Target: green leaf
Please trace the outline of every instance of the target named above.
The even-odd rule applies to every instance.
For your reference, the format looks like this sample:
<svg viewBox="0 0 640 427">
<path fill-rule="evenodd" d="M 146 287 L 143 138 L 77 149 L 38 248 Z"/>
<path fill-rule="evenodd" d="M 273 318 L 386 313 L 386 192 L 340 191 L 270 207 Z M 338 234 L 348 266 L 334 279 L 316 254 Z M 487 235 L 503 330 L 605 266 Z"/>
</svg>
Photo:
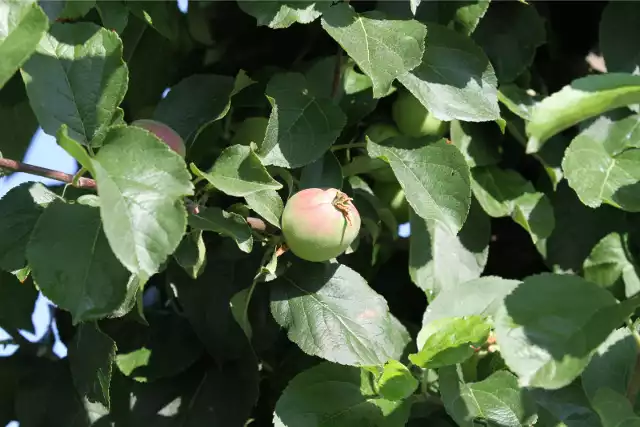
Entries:
<svg viewBox="0 0 640 427">
<path fill-rule="evenodd" d="M 261 162 L 259 158 L 250 147 L 241 145 L 234 145 L 224 149 L 208 172 L 201 172 L 194 163 L 190 165 L 195 174 L 205 178 L 208 182 L 219 190 L 231 196 L 242 197 L 259 191 L 268 190 L 277 190 L 282 188 L 282 184 L 273 179 Z"/>
<path fill-rule="evenodd" d="M 525 4 L 514 2 L 493 2 L 484 16 L 473 34 L 473 39 L 486 53 L 495 69 L 498 80 L 502 83 L 512 82 L 532 64 L 537 48 L 545 43 L 546 37 L 544 22 L 538 13 L 535 7 Z"/>
<path fill-rule="evenodd" d="M 576 192 L 581 201 L 588 206 L 594 208 L 606 203 L 631 212 L 640 212 L 640 200 L 635 193 L 640 181 L 640 149 L 636 148 L 640 143 L 640 136 L 632 133 L 623 133 L 632 125 L 634 130 L 639 122 L 639 116 L 632 116 L 620 121 L 611 121 L 605 117 L 599 118 L 590 126 L 574 138 L 566 152 L 562 164 L 565 175 L 569 184 Z"/>
<path fill-rule="evenodd" d="M 473 33 L 485 15 L 490 5 L 490 0 L 463 0 L 461 1 L 448 1 L 437 4 L 439 10 L 439 14 L 445 23 L 446 21 L 449 27 L 454 29 L 458 32 L 467 35 Z"/>
<path fill-rule="evenodd" d="M 531 90 L 525 90 L 514 84 L 510 83 L 508 84 L 500 85 L 498 95 L 500 102 L 506 106 L 512 113 L 525 120 L 530 120 L 532 111 L 535 106 L 542 98 L 542 97 Z"/>
<path fill-rule="evenodd" d="M 346 266 L 335 263 L 314 263 L 300 261 L 291 266 L 285 275 L 275 280 L 271 286 L 271 311 L 276 321 L 287 330 L 289 339 L 296 343 L 305 353 L 317 356 L 336 363 L 355 366 L 372 365 L 380 365 L 391 359 L 399 359 L 408 341 L 408 332 L 389 312 L 388 306 L 384 298 L 371 289 L 360 275 Z"/>
<path fill-rule="evenodd" d="M 325 6 L 320 2 L 309 0 L 269 0 L 263 1 L 241 0 L 237 0 L 240 8 L 246 13 L 256 18 L 258 26 L 267 26 L 273 29 L 280 29 L 287 28 L 295 23 L 308 24 L 320 17 Z"/>
<path fill-rule="evenodd" d="M 497 164 L 500 160 L 500 147 L 498 143 L 502 138 L 500 131 L 494 123 L 484 122 L 480 123 L 466 122 L 461 122 L 455 119 L 450 126 L 450 137 L 453 144 L 457 146 L 463 154 L 470 168 L 478 166 L 487 166 Z"/>
<path fill-rule="evenodd" d="M 526 149 L 527 153 L 533 153 L 539 151 L 546 142 L 553 136 L 582 121 L 623 106 L 640 103 L 640 77 L 623 73 L 609 73 L 600 75 L 592 75 L 580 78 L 567 85 L 557 92 L 545 98 L 534 106 L 529 123 L 526 124 L 526 133 L 529 138 Z"/>
<path fill-rule="evenodd" d="M 0 157 L 19 160 L 24 158 L 35 134 L 38 130 L 39 125 L 31 107 L 20 75 L 17 72 L 0 90 L 0 129 L 2 129 L 2 139 L 0 139 Z M 11 171 L 0 169 L 0 176 L 11 174 Z"/>
<path fill-rule="evenodd" d="M 325 425 L 362 427 L 367 426 L 392 427 L 403 427 L 408 420 L 410 405 L 401 401 L 391 401 L 371 393 L 368 374 L 360 369 L 323 362 L 297 375 L 287 386 L 276 403 L 273 423 L 277 427 L 318 426 Z"/>
<path fill-rule="evenodd" d="M 545 258 L 548 265 L 556 271 L 562 271 L 576 274 L 582 271 L 584 262 L 596 244 L 608 234 L 615 231 L 620 232 L 626 232 L 629 224 L 623 211 L 604 204 L 596 209 L 590 208 L 581 203 L 572 189 L 564 181 L 558 184 L 557 192 L 551 195 L 556 221 L 556 225 L 550 237 L 538 242 L 537 247 Z"/>
<path fill-rule="evenodd" d="M 4 2 L 0 7 L 0 57 L 3 58 L 0 67 L 0 89 L 4 85 L 35 51 L 41 38 L 47 31 L 49 22 L 46 15 L 36 2 L 10 0 Z"/>
<path fill-rule="evenodd" d="M 434 221 L 427 221 L 417 216 L 413 210 L 410 213 L 411 235 L 410 237 L 409 270 L 412 280 L 416 285 L 426 292 L 430 300 L 443 291 L 457 284 L 480 277 L 488 260 L 490 235 L 491 233 L 489 217 L 484 213 L 478 203 L 473 198 L 468 217 L 458 235 L 453 234 L 441 224 Z"/>
<path fill-rule="evenodd" d="M 439 370 L 439 377 L 440 389 L 446 410 L 460 427 L 473 427 L 481 423 L 489 425 L 498 425 L 502 427 L 523 427 L 534 425 L 537 419 L 537 407 L 529 392 L 518 387 L 518 378 L 508 371 L 499 371 L 480 382 L 468 383 L 461 381 L 455 367 L 448 367 Z"/>
<path fill-rule="evenodd" d="M 143 2 L 127 0 L 127 5 L 131 12 L 145 21 L 159 33 L 169 40 L 174 40 L 178 38 L 179 32 L 178 20 L 180 13 L 176 3 L 161 1 L 146 0 Z"/>
<path fill-rule="evenodd" d="M 243 252 L 250 253 L 253 247 L 253 239 L 251 229 L 244 218 L 240 215 L 232 212 L 227 212 L 215 207 L 209 207 L 205 208 L 200 208 L 198 213 L 189 214 L 189 226 L 199 230 L 212 231 L 225 236 L 232 238 Z"/>
<path fill-rule="evenodd" d="M 419 386 L 419 382 L 407 367 L 400 362 L 395 360 L 389 360 L 383 367 L 382 375 L 376 379 L 376 387 L 380 395 L 386 399 L 393 401 L 399 401 L 409 398 Z"/>
<path fill-rule="evenodd" d="M 153 115 L 154 119 L 168 125 L 182 137 L 188 147 L 201 131 L 209 124 L 224 117 L 228 111 L 234 86 L 234 79 L 228 76 L 200 74 L 195 74 L 184 79 L 174 86 L 164 99 L 160 101 Z"/>
<path fill-rule="evenodd" d="M 608 388 L 602 388 L 597 391 L 592 402 L 594 408 L 600 417 L 603 427 L 636 427 L 640 426 L 640 418 L 635 413 L 633 407 L 627 398 L 622 394 Z"/>
<path fill-rule="evenodd" d="M 477 167 L 471 170 L 472 177 L 471 186 L 473 193 L 487 214 L 493 217 L 511 216 L 514 220 L 530 233 L 534 243 L 549 236 L 554 229 L 555 223 L 553 208 L 550 201 L 545 194 L 536 191 L 532 184 L 524 179 L 519 173 L 513 170 L 505 170 L 495 166 Z"/>
<path fill-rule="evenodd" d="M 0 200 L 0 267 L 6 271 L 12 272 L 24 268 L 26 264 L 25 253 L 29 238 L 40 216 L 48 204 L 59 198 L 41 183 L 25 182 L 11 189 Z"/>
<path fill-rule="evenodd" d="M 420 65 L 410 72 L 402 75 L 397 79 L 437 118 L 448 122 L 455 119 L 471 122 L 493 121 L 500 117 L 497 94 L 497 80 L 492 66 L 485 54 L 470 38 L 440 25 L 429 23 L 428 28 L 428 47 L 425 51 Z"/>
<path fill-rule="evenodd" d="M 351 58 L 355 60 L 359 67 L 373 82 L 373 98 L 380 98 L 388 93 L 394 80 L 418 66 L 425 51 L 425 39 L 427 35 L 427 27 L 415 20 L 386 20 L 383 15 L 378 12 L 367 12 L 360 14 L 356 13 L 352 7 L 346 3 L 340 3 L 331 7 L 323 13 L 322 26 L 329 35 L 338 42 Z"/>
<path fill-rule="evenodd" d="M 581 382 L 586 395 L 593 403 L 599 390 L 606 388 L 622 394 L 627 394 L 627 386 L 632 378 L 636 363 L 637 355 L 637 343 L 626 326 L 613 331 L 609 336 L 598 348 L 589 364 L 582 373 Z"/>
<path fill-rule="evenodd" d="M 175 251 L 185 232 L 187 217 L 182 197 L 193 194 L 193 187 L 183 159 L 155 136 L 140 128 L 120 126 L 111 128 L 105 137 L 104 144 L 92 162 L 101 203 L 101 215 L 105 233 L 115 254 L 127 269 L 145 280 L 157 272 L 161 264 Z"/>
<path fill-rule="evenodd" d="M 260 145 L 258 153 L 265 165 L 272 165 L 290 168 L 295 168 L 306 165 L 320 158 L 337 139 L 346 123 L 346 117 L 339 107 L 328 97 L 316 97 L 309 93 L 308 84 L 304 76 L 297 73 L 280 73 L 271 78 L 267 86 L 266 94 L 271 104 L 272 108 L 264 140 Z M 299 143 L 304 140 L 304 144 Z"/>
<path fill-rule="evenodd" d="M 47 35 L 42 38 L 35 54 L 26 62 L 21 71 L 31 105 L 44 131 L 51 135 L 55 135 L 62 124 L 67 124 L 70 137 L 84 144 L 97 144 L 104 136 L 127 90 L 128 78 L 127 66 L 122 59 L 122 43 L 116 33 L 88 22 L 80 22 L 72 24 L 54 24 Z"/>
<path fill-rule="evenodd" d="M 26 253 L 34 280 L 44 295 L 57 305 L 70 312 L 75 323 L 106 317 L 122 303 L 125 298 L 129 274 L 113 253 L 105 236 L 98 209 L 78 204 L 68 204 L 58 201 L 48 206 L 39 219 L 31 235 Z"/>
<path fill-rule="evenodd" d="M 433 328 L 429 324 L 443 319 L 476 316 L 486 318 L 493 317 L 505 296 L 509 294 L 521 282 L 514 280 L 505 279 L 495 276 L 487 276 L 455 284 L 443 290 L 427 307 L 422 321 L 423 329 L 428 332 Z M 425 344 L 428 335 L 420 330 L 417 339 L 418 348 L 422 348 Z"/>
<path fill-rule="evenodd" d="M 420 338 L 424 343 L 418 352 L 408 356 L 412 363 L 423 368 L 430 368 L 434 369 L 463 362 L 472 356 L 475 351 L 474 347 L 478 347 L 485 343 L 489 335 L 491 326 L 479 314 L 467 317 L 442 318 L 427 324 L 420 331 Z"/>
<path fill-rule="evenodd" d="M 64 123 L 59 129 L 56 135 L 57 140 L 57 144 L 61 147 L 83 167 L 93 175 L 95 174 L 92 162 L 91 157 L 84 147 L 77 141 L 69 137 L 68 132 L 68 126 Z"/>
<path fill-rule="evenodd" d="M 324 156 L 309 164 L 302 168 L 300 177 L 299 190 L 310 188 L 330 188 L 341 189 L 343 181 L 342 168 L 340 163 L 334 154 L 329 151 L 324 154 Z"/>
<path fill-rule="evenodd" d="M 19 329 L 30 331 L 34 331 L 34 326 L 32 320 L 32 315 L 35 303 L 38 296 L 38 292 L 30 279 L 26 283 L 22 283 L 13 275 L 0 270 L 0 327 L 10 331 L 12 330 Z"/>
<path fill-rule="evenodd" d="M 206 266 L 206 247 L 202 235 L 202 230 L 193 230 L 185 235 L 178 247 L 173 255 L 177 262 L 187 273 L 191 277 L 195 279 L 201 274 Z"/>
<path fill-rule="evenodd" d="M 533 389 L 531 390 L 540 408 L 540 423 L 542 423 L 544 413 L 543 409 L 547 411 L 548 416 L 553 419 L 553 424 L 548 424 L 555 427 L 602 427 L 597 414 L 592 410 L 588 400 L 584 394 L 578 380 L 568 386 L 555 390 Z"/>
<path fill-rule="evenodd" d="M 92 402 L 98 402 L 109 408 L 111 403 L 110 392 L 112 365 L 115 359 L 116 349 L 115 341 L 101 331 L 95 323 L 81 323 L 78 328 L 69 347 L 68 354 L 71 371 L 76 389 L 81 397 L 85 396 Z"/>
<path fill-rule="evenodd" d="M 621 294 L 628 298 L 640 292 L 640 278 L 632 255 L 629 246 L 629 238 L 627 234 L 623 235 L 617 232 L 613 232 L 604 237 L 592 250 L 588 258 L 584 261 L 583 268 L 583 274 L 586 279 L 603 287 L 610 290 L 613 294 L 617 296 L 620 289 L 624 290 Z"/>
<path fill-rule="evenodd" d="M 154 382 L 163 378 L 171 378 L 192 366 L 203 354 L 204 348 L 187 319 L 172 313 L 146 312 L 149 326 L 122 323 L 118 326 L 112 325 L 115 329 L 111 331 L 105 330 L 115 339 L 118 349 L 115 362 L 120 372 L 138 382 Z"/>
<path fill-rule="evenodd" d="M 381 158 L 388 162 L 405 193 L 408 202 L 417 214 L 424 219 L 437 221 L 454 234 L 458 233 L 465 222 L 471 203 L 469 168 L 463 156 L 456 147 L 448 144 L 443 139 L 435 141 L 428 137 L 417 139 L 405 137 L 395 137 L 376 142 L 367 138 L 367 151 L 372 158 Z"/>
<path fill-rule="evenodd" d="M 63 5 L 60 10 L 56 17 L 56 20 L 76 20 L 85 16 L 95 6 L 96 0 L 77 1 L 69 0 L 64 1 L 60 1 Z M 58 0 L 52 0 L 54 3 Z M 45 1 L 46 4 L 49 0 Z"/>
<path fill-rule="evenodd" d="M 526 279 L 505 298 L 495 316 L 495 331 L 501 354 L 510 370 L 517 374 L 521 385 L 552 389 L 564 387 L 580 375 L 589 362 L 592 354 L 611 332 L 633 312 L 639 303 L 638 297 L 620 303 L 607 291 L 594 284 L 576 276 L 542 273 Z"/>
<path fill-rule="evenodd" d="M 257 192 L 245 196 L 245 200 L 250 208 L 261 216 L 275 227 L 280 228 L 280 221 L 284 208 L 284 204 L 279 194 L 274 190 L 265 190 Z"/>
<path fill-rule="evenodd" d="M 640 7 L 632 2 L 609 2 L 603 11 L 599 26 L 599 46 L 606 64 L 606 68 L 608 72 L 621 72 L 638 74 L 640 71 L 640 49 L 637 44 L 632 42 L 635 38 L 640 37 L 640 29 L 637 24 L 640 14 Z"/>
<path fill-rule="evenodd" d="M 96 3 L 96 8 L 100 16 L 102 23 L 105 28 L 113 30 L 118 34 L 122 34 L 128 23 L 129 11 L 125 4 L 119 1 L 107 0 L 98 0 Z"/>
</svg>

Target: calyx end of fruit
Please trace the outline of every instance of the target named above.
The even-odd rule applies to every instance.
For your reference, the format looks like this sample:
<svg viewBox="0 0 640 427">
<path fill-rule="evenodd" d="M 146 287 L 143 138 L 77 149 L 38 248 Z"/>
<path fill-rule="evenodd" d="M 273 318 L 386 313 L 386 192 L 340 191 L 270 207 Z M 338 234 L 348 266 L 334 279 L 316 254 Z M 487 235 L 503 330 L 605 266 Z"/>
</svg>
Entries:
<svg viewBox="0 0 640 427">
<path fill-rule="evenodd" d="M 342 213 L 346 220 L 349 225 L 352 225 L 350 203 L 353 199 L 346 194 L 340 191 L 337 191 L 335 196 L 332 202 L 332 204 L 336 209 Z"/>
</svg>

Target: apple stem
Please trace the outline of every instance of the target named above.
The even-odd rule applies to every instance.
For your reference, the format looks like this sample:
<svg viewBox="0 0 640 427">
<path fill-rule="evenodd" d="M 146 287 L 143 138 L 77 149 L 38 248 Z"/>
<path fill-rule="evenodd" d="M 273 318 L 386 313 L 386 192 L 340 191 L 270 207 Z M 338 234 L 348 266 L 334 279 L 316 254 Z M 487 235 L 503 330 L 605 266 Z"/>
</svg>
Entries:
<svg viewBox="0 0 640 427">
<path fill-rule="evenodd" d="M 337 193 L 332 203 L 335 208 L 342 213 L 346 220 L 349 225 L 352 225 L 351 215 L 350 204 L 353 199 L 341 191 L 337 191 Z"/>
</svg>

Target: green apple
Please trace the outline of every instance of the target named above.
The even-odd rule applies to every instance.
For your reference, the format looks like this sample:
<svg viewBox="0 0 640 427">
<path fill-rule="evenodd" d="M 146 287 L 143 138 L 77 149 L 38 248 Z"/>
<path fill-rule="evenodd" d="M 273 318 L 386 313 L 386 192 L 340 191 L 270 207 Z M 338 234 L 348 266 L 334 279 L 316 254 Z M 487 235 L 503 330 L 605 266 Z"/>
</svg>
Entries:
<svg viewBox="0 0 640 427">
<path fill-rule="evenodd" d="M 397 181 L 393 182 L 377 182 L 373 185 L 372 189 L 375 195 L 385 204 L 389 206 L 398 223 L 402 224 L 409 221 L 409 206 L 405 196 L 405 192 Z"/>
<path fill-rule="evenodd" d="M 235 134 L 231 140 L 232 144 L 248 145 L 253 142 L 259 145 L 263 142 L 269 119 L 264 117 L 249 117 L 242 122 L 237 128 Z"/>
<path fill-rule="evenodd" d="M 392 116 L 401 133 L 407 136 L 416 138 L 424 136 L 429 136 L 440 137 L 444 136 L 448 128 L 448 122 L 443 122 L 432 115 L 417 98 L 407 91 L 402 90 L 398 95 L 392 106 Z"/>
</svg>

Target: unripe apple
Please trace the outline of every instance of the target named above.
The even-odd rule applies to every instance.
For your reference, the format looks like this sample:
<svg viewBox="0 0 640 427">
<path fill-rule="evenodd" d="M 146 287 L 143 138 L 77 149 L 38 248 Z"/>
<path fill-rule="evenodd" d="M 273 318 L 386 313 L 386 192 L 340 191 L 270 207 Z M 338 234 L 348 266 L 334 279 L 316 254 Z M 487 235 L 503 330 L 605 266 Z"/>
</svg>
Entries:
<svg viewBox="0 0 640 427">
<path fill-rule="evenodd" d="M 293 254 L 305 260 L 315 262 L 323 262 L 336 257 L 344 252 L 356 238 L 360 230 L 361 220 L 357 210 L 348 196 L 335 188 L 309 188 L 300 191 L 292 196 L 287 202 L 281 220 L 282 230 L 286 244 Z"/>
<path fill-rule="evenodd" d="M 248 146 L 252 141 L 259 145 L 263 142 L 268 124 L 269 119 L 264 117 L 249 117 L 240 124 L 236 130 L 236 132 L 231 141 L 232 144 L 246 145 Z"/>
<path fill-rule="evenodd" d="M 186 155 L 186 147 L 184 142 L 180 135 L 167 125 L 158 121 L 147 119 L 140 119 L 131 123 L 132 126 L 140 127 L 154 134 L 165 143 L 174 151 L 183 157 Z"/>
<path fill-rule="evenodd" d="M 409 206 L 405 196 L 405 192 L 397 181 L 395 182 L 375 182 L 372 188 L 375 195 L 384 203 L 389 206 L 398 223 L 405 223 L 409 221 Z"/>
<path fill-rule="evenodd" d="M 442 137 L 446 133 L 448 126 L 448 122 L 443 122 L 432 115 L 417 98 L 407 91 L 402 90 L 392 105 L 392 115 L 395 122 L 399 129 L 404 135 L 416 138 L 426 136 Z"/>
</svg>

